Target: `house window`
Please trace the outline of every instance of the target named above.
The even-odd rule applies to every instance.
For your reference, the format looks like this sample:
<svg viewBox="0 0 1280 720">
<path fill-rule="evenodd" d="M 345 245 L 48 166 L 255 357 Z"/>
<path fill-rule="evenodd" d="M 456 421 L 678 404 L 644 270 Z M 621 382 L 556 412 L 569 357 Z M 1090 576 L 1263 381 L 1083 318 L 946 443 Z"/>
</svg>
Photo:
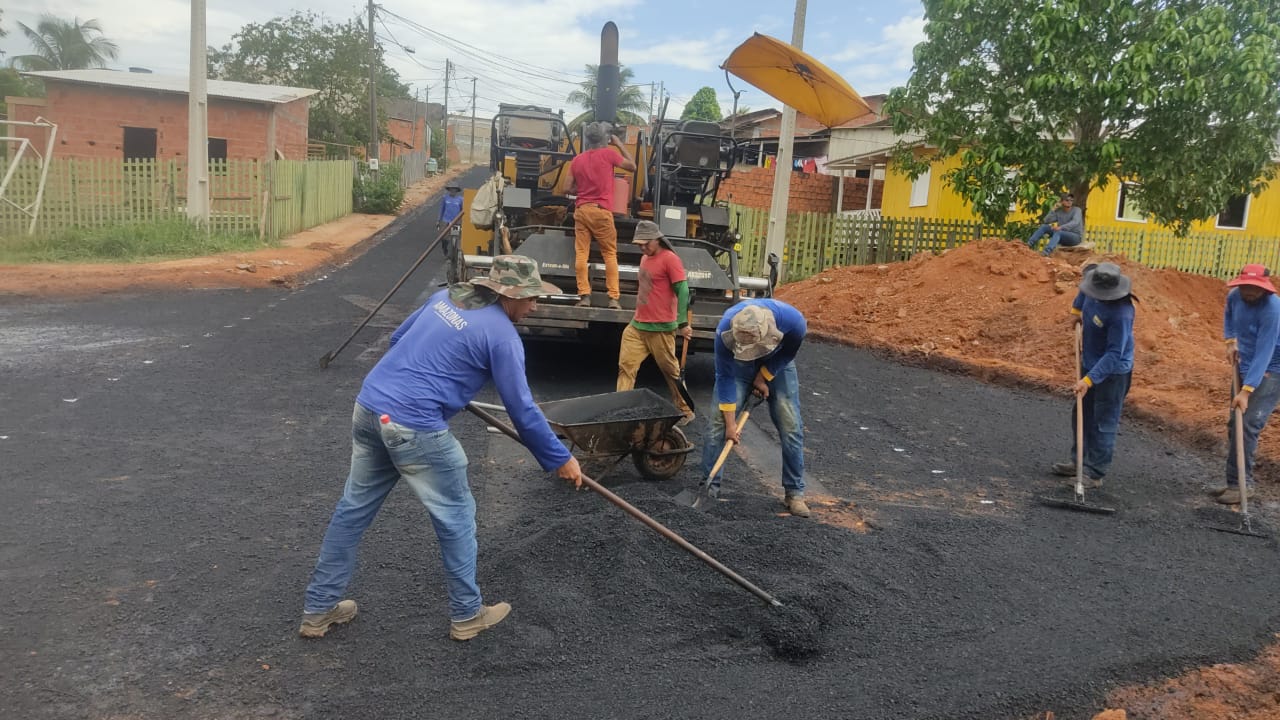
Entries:
<svg viewBox="0 0 1280 720">
<path fill-rule="evenodd" d="M 123 159 L 128 160 L 154 160 L 157 156 L 157 130 L 152 128 L 123 127 Z"/>
<path fill-rule="evenodd" d="M 227 140 L 223 138 L 208 138 L 208 159 L 211 161 L 225 161 L 228 159 L 227 152 Z"/>
<path fill-rule="evenodd" d="M 1242 229 L 1246 227 L 1247 221 L 1247 213 L 1249 205 L 1249 195 L 1245 194 L 1232 197 L 1225 208 L 1217 217 L 1216 227 L 1222 229 Z"/>
<path fill-rule="evenodd" d="M 1118 198 L 1116 215 L 1116 219 L 1129 222 L 1133 222 L 1146 223 L 1146 218 L 1137 202 L 1129 193 L 1130 188 L 1135 186 L 1133 183 L 1121 183 Z"/>
<path fill-rule="evenodd" d="M 911 207 L 918 207 L 927 205 L 928 201 L 928 193 L 931 176 L 931 167 L 912 182 L 909 205 Z"/>
</svg>

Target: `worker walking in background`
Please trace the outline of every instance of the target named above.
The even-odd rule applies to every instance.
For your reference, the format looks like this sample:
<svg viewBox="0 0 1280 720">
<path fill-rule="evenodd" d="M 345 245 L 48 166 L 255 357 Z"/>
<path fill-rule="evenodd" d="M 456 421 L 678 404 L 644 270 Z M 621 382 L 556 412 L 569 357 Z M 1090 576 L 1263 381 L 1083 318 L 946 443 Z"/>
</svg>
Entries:
<svg viewBox="0 0 1280 720">
<path fill-rule="evenodd" d="M 512 608 L 507 602 L 484 605 L 476 579 L 477 553 L 475 503 L 467 479 L 467 455 L 449 429 L 448 420 L 466 406 L 487 383 L 492 382 L 522 440 L 542 467 L 580 486 L 583 476 L 576 460 L 554 434 L 531 395 L 526 376 L 524 347 L 514 325 L 536 308 L 537 297 L 560 292 L 540 279 L 536 263 L 525 256 L 501 255 L 494 258 L 489 276 L 437 291 L 392 334 L 388 351 L 368 374 L 357 397 L 352 418 L 352 459 L 344 491 L 331 517 L 305 597 L 304 612 L 299 632 L 302 637 L 323 637 L 332 625 L 350 621 L 357 613 L 356 601 L 342 598 L 354 573 L 359 542 L 396 483 L 403 478 L 427 509 L 439 543 L 448 594 L 451 639 L 465 641 L 503 621 Z"/>
<path fill-rule="evenodd" d="M 651 354 L 666 379 L 675 405 L 685 416 L 678 424 L 687 425 L 695 416 L 678 389 L 680 367 L 675 353 L 677 333 L 688 343 L 692 336 L 692 329 L 688 322 L 689 291 L 684 266 L 655 222 L 640 220 L 636 227 L 632 243 L 641 246 L 643 256 L 640 262 L 635 316 L 624 330 L 619 351 L 617 391 L 634 389 L 637 372 L 644 361 Z"/>
<path fill-rule="evenodd" d="M 1084 374 L 1074 382 L 1072 389 L 1075 396 L 1082 398 L 1083 420 L 1083 474 L 1099 484 L 1111 465 L 1124 403 L 1130 388 L 1135 346 L 1133 328 L 1135 314 L 1130 280 L 1113 262 L 1086 265 L 1072 309 L 1076 323 L 1082 324 L 1081 370 Z M 1073 439 L 1070 462 L 1052 464 L 1054 474 L 1075 478 L 1077 450 Z M 1075 407 L 1073 403 L 1072 427 L 1076 426 Z"/>
<path fill-rule="evenodd" d="M 811 512 L 804 500 L 804 428 L 800 412 L 800 394 L 795 359 L 806 333 L 806 320 L 796 308 L 776 299 L 751 299 L 735 304 L 726 311 L 717 327 L 714 347 L 715 363 L 714 397 L 720 411 L 712 413 L 710 430 L 704 446 L 702 474 L 709 476 L 726 441 L 741 442 L 736 416 L 751 392 L 767 400 L 772 421 L 778 433 L 782 448 L 784 503 L 790 514 L 808 518 Z M 721 473 L 709 478 L 708 495 L 718 496 Z"/>
<path fill-rule="evenodd" d="M 612 210 L 614 191 L 614 168 L 619 167 L 630 173 L 636 169 L 635 163 L 618 137 L 611 135 L 608 123 L 595 122 L 586 124 L 584 131 L 585 151 L 575 157 L 569 165 L 568 191 L 572 194 L 576 193 L 575 212 L 575 266 L 579 306 L 587 307 L 591 306 L 591 289 L 588 270 L 588 261 L 592 239 L 598 244 L 606 267 L 606 287 L 609 298 L 608 308 L 620 309 L 620 288 L 617 255 L 617 234 Z"/>
<path fill-rule="evenodd" d="M 1236 448 L 1236 408 L 1243 412 L 1246 492 L 1252 499 L 1255 486 L 1253 474 L 1255 454 L 1260 434 L 1280 400 L 1280 353 L 1276 350 L 1280 342 L 1280 303 L 1268 269 L 1260 264 L 1244 265 L 1239 275 L 1228 283 L 1230 290 L 1225 303 L 1224 328 L 1228 356 L 1239 379 L 1239 392 L 1233 397 L 1228 430 L 1229 448 Z M 1220 504 L 1237 504 L 1242 500 L 1237 486 L 1238 470 L 1236 452 L 1228 451 L 1226 467 L 1226 486 L 1214 491 Z"/>
<path fill-rule="evenodd" d="M 461 194 L 461 187 L 455 184 L 446 185 L 446 195 L 441 202 L 441 209 L 439 222 L 437 224 L 437 232 L 445 226 L 451 223 L 462 213 L 463 207 L 463 198 Z"/>
</svg>

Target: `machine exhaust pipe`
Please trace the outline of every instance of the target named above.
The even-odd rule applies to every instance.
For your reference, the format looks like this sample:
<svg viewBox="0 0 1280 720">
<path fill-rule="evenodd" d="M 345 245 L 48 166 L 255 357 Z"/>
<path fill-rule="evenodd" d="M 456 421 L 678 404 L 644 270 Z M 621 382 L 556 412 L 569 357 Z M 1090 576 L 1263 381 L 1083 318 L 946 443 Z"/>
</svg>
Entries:
<svg viewBox="0 0 1280 720">
<path fill-rule="evenodd" d="M 618 27 L 611 21 L 604 25 L 601 35 L 601 48 L 596 87 L 596 94 L 594 112 L 595 120 L 607 122 L 613 125 L 617 125 L 617 102 L 620 89 L 620 70 L 618 58 L 619 44 Z"/>
</svg>

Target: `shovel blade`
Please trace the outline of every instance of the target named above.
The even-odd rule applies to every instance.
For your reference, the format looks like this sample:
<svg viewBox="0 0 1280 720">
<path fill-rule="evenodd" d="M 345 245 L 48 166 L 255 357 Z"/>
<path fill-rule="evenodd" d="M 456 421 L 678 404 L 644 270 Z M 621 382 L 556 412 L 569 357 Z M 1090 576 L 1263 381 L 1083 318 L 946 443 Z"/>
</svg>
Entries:
<svg viewBox="0 0 1280 720">
<path fill-rule="evenodd" d="M 704 485 L 700 485 L 694 489 L 686 489 L 674 496 L 673 501 L 679 505 L 696 509 L 702 510 L 709 506 L 716 498 L 709 492 L 709 488 Z"/>
<path fill-rule="evenodd" d="M 1116 509 L 1104 506 L 1094 505 L 1081 501 L 1049 497 L 1040 497 L 1040 503 L 1048 507 L 1051 507 L 1095 514 L 1111 515 L 1116 513 Z"/>
</svg>

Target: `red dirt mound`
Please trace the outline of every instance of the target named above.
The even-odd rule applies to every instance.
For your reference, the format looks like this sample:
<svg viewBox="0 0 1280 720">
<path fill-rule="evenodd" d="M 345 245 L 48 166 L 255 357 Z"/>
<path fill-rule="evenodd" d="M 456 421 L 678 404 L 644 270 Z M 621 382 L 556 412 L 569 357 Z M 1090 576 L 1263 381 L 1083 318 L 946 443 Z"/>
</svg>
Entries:
<svg viewBox="0 0 1280 720">
<path fill-rule="evenodd" d="M 1230 392 L 1230 370 L 1221 336 L 1221 317 L 1226 288 L 1221 280 L 1169 270 L 1153 270 L 1125 259 L 1072 251 L 1046 258 L 1019 243 L 988 239 L 935 255 L 923 253 L 904 263 L 836 268 L 779 289 L 779 297 L 802 310 L 816 336 L 906 356 L 936 366 L 969 371 L 988 379 L 1066 390 L 1072 384 L 1074 367 L 1070 309 L 1084 265 L 1104 258 L 1119 264 L 1132 279 L 1137 298 L 1135 370 L 1127 409 L 1204 447 L 1225 448 L 1225 422 Z M 1280 438 L 1263 436 L 1260 458 L 1280 458 Z M 1258 475 L 1263 481 L 1276 474 L 1273 462 L 1263 462 Z"/>
</svg>

